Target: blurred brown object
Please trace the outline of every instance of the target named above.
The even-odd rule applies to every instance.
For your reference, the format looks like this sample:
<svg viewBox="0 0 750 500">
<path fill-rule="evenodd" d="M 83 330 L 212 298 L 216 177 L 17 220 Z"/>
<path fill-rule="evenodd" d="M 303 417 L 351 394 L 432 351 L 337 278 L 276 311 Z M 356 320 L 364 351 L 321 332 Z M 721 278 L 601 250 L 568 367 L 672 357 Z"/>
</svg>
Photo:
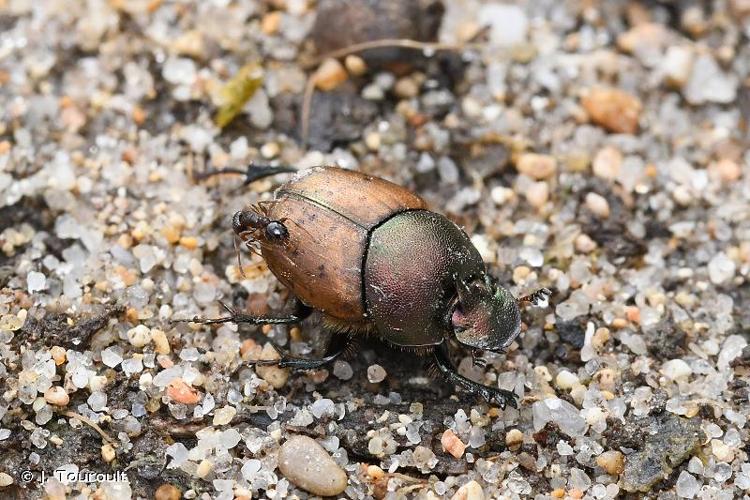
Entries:
<svg viewBox="0 0 750 500">
<path fill-rule="evenodd" d="M 311 33 L 311 38 L 319 54 L 324 54 L 360 43 L 386 39 L 406 39 L 427 42 L 435 41 L 445 9 L 440 0 L 415 0 L 411 1 L 391 0 L 321 0 L 317 10 L 317 17 Z M 365 50 L 359 54 L 370 68 L 385 68 L 400 74 L 409 68 L 418 51 L 399 47 L 386 47 Z"/>
</svg>

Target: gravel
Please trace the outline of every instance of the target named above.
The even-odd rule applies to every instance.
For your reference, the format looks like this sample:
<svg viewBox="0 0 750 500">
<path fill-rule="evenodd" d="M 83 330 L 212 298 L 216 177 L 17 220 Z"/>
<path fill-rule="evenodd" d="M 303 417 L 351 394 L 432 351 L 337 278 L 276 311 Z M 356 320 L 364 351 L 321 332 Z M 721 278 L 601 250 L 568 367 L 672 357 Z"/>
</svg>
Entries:
<svg viewBox="0 0 750 500">
<path fill-rule="evenodd" d="M 741 498 L 750 494 L 750 346 L 750 135 L 750 10 L 742 0 L 706 2 L 513 2 L 381 0 L 374 16 L 369 2 L 236 0 L 208 2 L 13 0 L 0 12 L 0 496 L 6 498 L 304 498 L 324 492 L 321 480 L 331 480 L 339 496 L 350 498 L 672 498 Z M 242 187 L 242 177 L 199 178 L 211 168 L 242 168 L 252 163 L 296 166 L 335 164 L 388 178 L 420 193 L 432 207 L 464 227 L 493 272 L 518 297 L 544 286 L 554 291 L 548 308 L 525 309 L 523 333 L 505 355 L 487 354 L 485 367 L 473 366 L 471 352 L 454 352 L 461 374 L 519 395 L 519 409 L 498 409 L 431 376 L 427 361 L 369 338 L 329 368 L 300 374 L 247 361 L 277 357 L 271 341 L 301 357 L 321 354 L 327 337 L 317 316 L 291 328 L 225 324 L 208 327 L 172 320 L 223 315 L 219 301 L 263 315 L 284 309 L 289 296 L 256 254 L 235 255 L 230 219 L 233 211 L 269 198 L 283 174 Z M 387 47 L 333 58 L 326 52 L 355 43 L 394 36 L 447 44 L 442 50 Z M 70 473 L 121 473 L 114 481 L 78 482 Z M 308 137 L 303 137 L 304 91 L 312 75 L 316 87 L 309 101 Z M 302 443 L 288 461 L 282 460 L 293 443 Z M 305 467 L 305 454 L 316 457 L 316 468 Z"/>
</svg>

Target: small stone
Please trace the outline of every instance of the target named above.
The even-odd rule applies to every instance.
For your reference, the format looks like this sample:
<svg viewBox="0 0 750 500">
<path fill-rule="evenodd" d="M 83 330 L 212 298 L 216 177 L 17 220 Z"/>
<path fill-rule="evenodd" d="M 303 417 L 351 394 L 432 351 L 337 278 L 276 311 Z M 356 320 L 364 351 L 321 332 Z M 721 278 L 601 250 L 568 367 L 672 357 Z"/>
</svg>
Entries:
<svg viewBox="0 0 750 500">
<path fill-rule="evenodd" d="M 348 362 L 342 360 L 338 360 L 334 362 L 333 371 L 334 376 L 342 380 L 348 380 L 352 378 L 353 374 L 353 370 L 351 366 Z"/>
<path fill-rule="evenodd" d="M 225 406 L 220 408 L 219 408 L 214 411 L 213 424 L 214 426 L 225 425 L 230 423 L 238 411 L 232 406 Z"/>
<path fill-rule="evenodd" d="M 310 437 L 297 435 L 290 438 L 280 447 L 278 454 L 278 467 L 282 474 L 291 482 L 300 488 L 316 495 L 325 496 L 333 496 L 341 494 L 346 488 L 348 480 L 346 473 L 336 463 L 320 444 Z"/>
<path fill-rule="evenodd" d="M 367 476 L 375 480 L 379 479 L 385 476 L 385 472 L 379 467 L 375 465 L 371 465 L 367 466 Z"/>
<path fill-rule="evenodd" d="M 349 54 L 345 59 L 344 64 L 349 73 L 354 76 L 360 76 L 367 72 L 367 66 L 364 60 L 360 57 L 353 54 Z"/>
<path fill-rule="evenodd" d="M 708 269 L 709 277 L 712 283 L 719 285 L 728 281 L 734 277 L 736 269 L 736 266 L 733 260 L 727 256 L 727 254 L 723 252 L 719 252 L 708 262 Z"/>
<path fill-rule="evenodd" d="M 32 294 L 38 291 L 44 290 L 46 287 L 46 277 L 43 273 L 32 271 L 27 274 L 27 289 L 29 294 Z"/>
<path fill-rule="evenodd" d="M 549 187 L 547 183 L 543 181 L 533 183 L 529 186 L 525 193 L 526 198 L 530 205 L 538 209 L 544 206 L 549 198 Z"/>
<path fill-rule="evenodd" d="M 713 455 L 721 462 L 731 463 L 734 459 L 735 453 L 733 449 L 722 441 L 718 439 L 711 439 L 711 450 Z"/>
<path fill-rule="evenodd" d="M 159 486 L 154 495 L 154 500 L 179 500 L 182 498 L 182 494 L 181 490 L 177 487 L 168 483 L 166 483 Z"/>
<path fill-rule="evenodd" d="M 394 86 L 394 92 L 398 97 L 403 98 L 412 98 L 418 95 L 420 88 L 418 84 L 413 77 L 404 77 L 397 80 Z"/>
<path fill-rule="evenodd" d="M 519 172 L 536 180 L 546 179 L 554 176 L 557 170 L 557 161 L 554 157 L 547 155 L 531 153 L 525 153 L 520 156 L 516 163 L 516 168 Z"/>
<path fill-rule="evenodd" d="M 56 366 L 60 366 L 66 361 L 67 357 L 67 352 L 65 348 L 60 346 L 54 346 L 50 348 L 50 353 L 54 361 Z"/>
<path fill-rule="evenodd" d="M 263 33 L 267 35 L 271 35 L 277 32 L 281 23 L 282 17 L 282 11 L 273 11 L 264 15 L 261 21 L 261 29 Z"/>
<path fill-rule="evenodd" d="M 171 350 L 170 344 L 164 331 L 157 329 L 151 329 L 151 338 L 154 345 L 154 349 L 157 354 L 169 354 Z"/>
<path fill-rule="evenodd" d="M 686 471 L 682 471 L 679 476 L 676 483 L 675 488 L 678 497 L 685 498 L 694 498 L 699 492 L 702 485 L 693 475 Z"/>
<path fill-rule="evenodd" d="M 127 335 L 130 344 L 137 348 L 141 348 L 145 346 L 151 342 L 151 332 L 149 328 L 144 325 L 137 325 L 137 326 L 128 330 Z"/>
<path fill-rule="evenodd" d="M 480 9 L 477 15 L 477 19 L 480 19 L 484 26 L 489 26 L 490 30 L 489 35 L 491 46 L 511 47 L 525 41 L 527 34 L 529 23 L 528 17 L 521 7 L 514 5 L 499 3 L 486 3 Z"/>
<path fill-rule="evenodd" d="M 451 500 L 484 500 L 485 497 L 484 492 L 480 484 L 477 481 L 473 480 L 460 487 L 456 493 L 451 497 Z"/>
<path fill-rule="evenodd" d="M 162 72 L 164 79 L 173 84 L 178 85 L 191 85 L 195 80 L 197 76 L 197 71 L 195 63 L 190 58 L 175 58 L 173 57 L 166 60 L 163 67 Z"/>
<path fill-rule="evenodd" d="M 116 458 L 116 453 L 115 449 L 111 444 L 107 443 L 101 447 L 101 455 L 103 460 L 107 463 L 111 462 Z"/>
<path fill-rule="evenodd" d="M 310 410 L 314 417 L 318 419 L 324 418 L 328 418 L 334 415 L 335 411 L 335 407 L 334 402 L 330 399 L 324 398 L 316 401 L 310 406 Z"/>
<path fill-rule="evenodd" d="M 679 417 L 669 412 L 664 412 L 661 416 L 652 418 L 651 423 L 642 423 L 641 427 L 649 425 L 649 433 L 640 450 L 629 454 L 625 458 L 625 463 L 620 485 L 626 492 L 648 492 L 654 484 L 669 476 L 673 469 L 684 461 L 697 449 L 704 438 L 700 426 L 699 419 L 690 419 Z"/>
<path fill-rule="evenodd" d="M 255 370 L 258 375 L 276 389 L 284 388 L 289 376 L 289 369 L 281 368 L 276 365 L 268 365 L 266 366 L 256 366 Z M 266 343 L 259 356 L 259 359 L 264 360 L 271 360 L 280 359 L 280 355 L 270 343 Z"/>
<path fill-rule="evenodd" d="M 569 390 L 580 383 L 578 376 L 567 370 L 563 370 L 558 373 L 555 379 L 555 384 L 561 389 L 565 390 Z"/>
<path fill-rule="evenodd" d="M 587 254 L 593 251 L 597 248 L 596 242 L 590 238 L 587 234 L 583 233 L 578 235 L 575 240 L 575 245 L 576 251 L 580 253 Z"/>
<path fill-rule="evenodd" d="M 713 57 L 709 54 L 703 54 L 696 59 L 692 66 L 690 76 L 682 91 L 683 95 L 690 104 L 697 105 L 709 102 L 720 103 L 730 103 L 736 100 L 738 80 L 735 74 L 723 72 Z"/>
<path fill-rule="evenodd" d="M 688 80 L 690 76 L 693 64 L 694 56 L 693 50 L 687 46 L 673 46 L 668 48 L 660 64 L 662 74 L 663 74 L 667 84 L 674 88 L 682 88 Z"/>
<path fill-rule="evenodd" d="M 720 160 L 709 164 L 708 169 L 709 174 L 712 178 L 721 180 L 722 182 L 731 183 L 739 180 L 742 175 L 742 168 L 737 162 L 729 159 L 722 159 Z"/>
<path fill-rule="evenodd" d="M 57 386 L 53 386 L 45 391 L 44 395 L 44 399 L 50 404 L 57 406 L 63 407 L 68 405 L 70 400 L 69 396 L 63 387 Z"/>
<path fill-rule="evenodd" d="M 380 148 L 381 142 L 381 136 L 377 131 L 373 131 L 366 134 L 364 140 L 367 147 L 372 151 L 376 151 Z"/>
<path fill-rule="evenodd" d="M 199 463 L 195 473 L 196 476 L 202 479 L 206 478 L 214 469 L 214 464 L 208 459 L 204 459 Z"/>
<path fill-rule="evenodd" d="M 442 435 L 441 439 L 441 443 L 443 450 L 448 452 L 455 458 L 457 459 L 462 457 L 465 450 L 466 446 L 451 429 L 447 429 Z"/>
<path fill-rule="evenodd" d="M 602 196 L 596 193 L 590 192 L 585 197 L 585 205 L 593 214 L 600 218 L 605 219 L 609 217 L 610 213 L 610 209 L 608 201 Z"/>
<path fill-rule="evenodd" d="M 620 451 L 610 450 L 601 454 L 595 459 L 598 466 L 611 475 L 621 475 L 624 469 L 624 455 Z"/>
<path fill-rule="evenodd" d="M 593 122 L 611 132 L 616 133 L 634 134 L 638 131 L 640 114 L 642 109 L 642 104 L 638 98 L 623 91 L 615 88 L 595 88 L 582 98 L 582 105 Z"/>
<path fill-rule="evenodd" d="M 505 442 L 508 448 L 512 449 L 520 447 L 523 443 L 524 439 L 524 434 L 518 429 L 514 428 L 509 430 L 506 434 L 505 438 Z"/>
<path fill-rule="evenodd" d="M 494 186 L 490 192 L 490 196 L 493 202 L 498 206 L 502 206 L 509 201 L 515 196 L 515 192 L 511 189 L 503 186 Z"/>
<path fill-rule="evenodd" d="M 14 479 L 9 474 L 2 472 L 0 472 L 0 488 L 3 488 L 8 486 L 14 483 Z"/>
<path fill-rule="evenodd" d="M 659 373 L 672 380 L 676 380 L 686 378 L 692 374 L 692 370 L 688 364 L 681 359 L 673 359 L 664 363 Z"/>
<path fill-rule="evenodd" d="M 329 58 L 323 61 L 313 76 L 316 87 L 323 91 L 328 91 L 332 90 L 348 79 L 348 75 L 342 64 L 337 59 Z"/>
<path fill-rule="evenodd" d="M 196 404 L 200 401 L 201 395 L 198 391 L 189 385 L 181 378 L 175 378 L 168 384 L 167 391 L 167 395 L 174 401 L 185 404 Z"/>
<path fill-rule="evenodd" d="M 618 148 L 607 146 L 599 150 L 593 159 L 592 166 L 593 173 L 597 176 L 609 180 L 615 180 L 619 176 L 624 157 Z"/>
<path fill-rule="evenodd" d="M 265 143 L 260 149 L 260 152 L 263 157 L 267 159 L 271 159 L 275 157 L 280 153 L 281 149 L 279 143 L 274 141 Z"/>
<path fill-rule="evenodd" d="M 374 364 L 369 366 L 367 372 L 367 378 L 370 383 L 380 383 L 386 378 L 387 374 L 384 368 L 378 364 Z"/>
<path fill-rule="evenodd" d="M 123 360 L 122 352 L 122 348 L 118 346 L 111 346 L 101 351 L 101 357 L 103 364 L 111 368 L 113 368 L 120 364 Z"/>
</svg>

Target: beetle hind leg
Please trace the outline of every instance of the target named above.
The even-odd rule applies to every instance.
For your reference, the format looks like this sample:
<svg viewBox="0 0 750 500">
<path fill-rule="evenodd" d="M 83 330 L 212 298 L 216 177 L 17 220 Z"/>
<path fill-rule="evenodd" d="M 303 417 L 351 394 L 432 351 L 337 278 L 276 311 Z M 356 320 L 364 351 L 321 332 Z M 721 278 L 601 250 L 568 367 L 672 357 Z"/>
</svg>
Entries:
<svg viewBox="0 0 750 500">
<path fill-rule="evenodd" d="M 517 409 L 517 397 L 513 392 L 487 386 L 473 381 L 459 374 L 456 369 L 451 363 L 448 356 L 447 345 L 444 343 L 434 349 L 434 358 L 436 367 L 444 377 L 454 384 L 470 392 L 477 393 L 489 402 L 495 402 L 504 410 L 507 404 Z"/>
</svg>

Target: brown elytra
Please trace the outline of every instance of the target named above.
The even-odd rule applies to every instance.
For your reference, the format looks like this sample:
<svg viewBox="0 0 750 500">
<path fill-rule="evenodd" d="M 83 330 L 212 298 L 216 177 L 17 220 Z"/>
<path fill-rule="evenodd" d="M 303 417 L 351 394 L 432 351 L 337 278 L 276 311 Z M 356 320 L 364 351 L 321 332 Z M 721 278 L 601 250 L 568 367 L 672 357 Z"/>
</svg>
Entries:
<svg viewBox="0 0 750 500">
<path fill-rule="evenodd" d="M 360 322 L 366 318 L 363 296 L 363 266 L 370 232 L 375 227 L 395 214 L 409 210 L 426 209 L 426 204 L 421 198 L 402 187 L 382 179 L 343 169 L 329 167 L 306 170 L 277 190 L 275 201 L 269 211 L 270 219 L 294 221 L 288 227 L 290 240 L 284 245 L 262 245 L 262 254 L 272 272 L 304 303 L 333 318 L 351 322 Z"/>
</svg>

